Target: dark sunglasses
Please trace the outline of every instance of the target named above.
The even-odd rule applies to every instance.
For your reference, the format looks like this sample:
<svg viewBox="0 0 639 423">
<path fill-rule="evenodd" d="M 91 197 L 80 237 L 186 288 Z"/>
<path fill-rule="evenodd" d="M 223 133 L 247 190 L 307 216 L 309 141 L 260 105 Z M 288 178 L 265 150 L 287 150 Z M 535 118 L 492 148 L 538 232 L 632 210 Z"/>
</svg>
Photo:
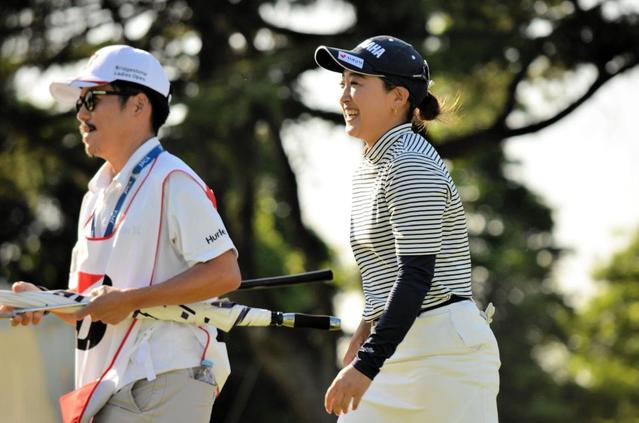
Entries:
<svg viewBox="0 0 639 423">
<path fill-rule="evenodd" d="M 127 97 L 137 94 L 133 92 L 115 91 L 109 91 L 89 90 L 84 96 L 80 96 L 76 101 L 75 106 L 77 114 L 83 105 L 90 112 L 94 111 L 97 104 L 97 96 L 102 95 L 113 95 Z"/>
</svg>

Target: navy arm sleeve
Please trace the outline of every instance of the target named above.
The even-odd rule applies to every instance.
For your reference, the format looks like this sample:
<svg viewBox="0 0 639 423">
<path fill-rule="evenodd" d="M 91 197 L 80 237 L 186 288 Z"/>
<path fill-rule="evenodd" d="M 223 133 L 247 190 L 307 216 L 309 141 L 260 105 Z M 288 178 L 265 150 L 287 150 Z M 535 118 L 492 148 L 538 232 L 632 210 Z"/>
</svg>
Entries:
<svg viewBox="0 0 639 423">
<path fill-rule="evenodd" d="M 406 256 L 398 256 L 399 268 L 397 279 L 391 291 L 387 307 L 375 327 L 373 332 L 359 350 L 353 364 L 355 368 L 372 380 L 379 372 L 385 360 L 391 356 L 405 336 L 419 314 L 423 300 L 430 288 L 434 272 L 436 255 L 408 255 Z"/>
</svg>

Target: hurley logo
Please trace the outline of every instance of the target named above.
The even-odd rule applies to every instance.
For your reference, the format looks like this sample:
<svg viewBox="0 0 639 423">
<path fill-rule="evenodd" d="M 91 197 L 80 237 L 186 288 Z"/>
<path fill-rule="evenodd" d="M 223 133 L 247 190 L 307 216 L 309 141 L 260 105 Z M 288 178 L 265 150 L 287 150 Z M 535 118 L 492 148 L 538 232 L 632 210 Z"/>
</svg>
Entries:
<svg viewBox="0 0 639 423">
<path fill-rule="evenodd" d="M 226 231 L 223 229 L 219 229 L 216 233 L 205 238 L 205 239 L 208 245 L 214 242 L 220 237 L 224 235 L 226 235 Z"/>
</svg>

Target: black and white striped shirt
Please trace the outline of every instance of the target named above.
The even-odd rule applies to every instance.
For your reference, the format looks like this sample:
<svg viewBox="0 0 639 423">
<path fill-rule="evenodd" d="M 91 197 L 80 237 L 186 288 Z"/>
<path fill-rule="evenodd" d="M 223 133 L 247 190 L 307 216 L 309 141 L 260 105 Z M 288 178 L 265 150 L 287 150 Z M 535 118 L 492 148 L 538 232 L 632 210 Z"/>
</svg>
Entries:
<svg viewBox="0 0 639 423">
<path fill-rule="evenodd" d="M 362 161 L 353 178 L 351 222 L 351 246 L 361 274 L 365 299 L 364 320 L 371 321 L 377 319 L 384 311 L 392 287 L 398 276 L 398 255 L 436 255 L 435 271 L 431 287 L 422 304 L 422 308 L 434 306 L 449 299 L 452 294 L 471 297 L 471 264 L 464 210 L 456 188 L 442 160 L 431 144 L 411 130 L 411 124 L 407 123 L 393 128 L 381 137 L 365 154 Z"/>
</svg>

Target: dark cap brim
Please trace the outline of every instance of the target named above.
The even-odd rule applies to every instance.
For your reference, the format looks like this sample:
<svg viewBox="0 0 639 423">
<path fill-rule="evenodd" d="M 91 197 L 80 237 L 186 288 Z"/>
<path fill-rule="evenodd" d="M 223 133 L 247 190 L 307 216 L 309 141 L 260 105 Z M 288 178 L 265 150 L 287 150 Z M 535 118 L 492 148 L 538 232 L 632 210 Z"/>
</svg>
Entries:
<svg viewBox="0 0 639 423">
<path fill-rule="evenodd" d="M 319 46 L 315 51 L 314 57 L 317 64 L 324 69 L 335 72 L 342 73 L 345 69 L 362 74 L 376 76 L 384 76 L 374 72 L 362 57 L 359 56 L 351 51 L 325 46 Z"/>
</svg>

